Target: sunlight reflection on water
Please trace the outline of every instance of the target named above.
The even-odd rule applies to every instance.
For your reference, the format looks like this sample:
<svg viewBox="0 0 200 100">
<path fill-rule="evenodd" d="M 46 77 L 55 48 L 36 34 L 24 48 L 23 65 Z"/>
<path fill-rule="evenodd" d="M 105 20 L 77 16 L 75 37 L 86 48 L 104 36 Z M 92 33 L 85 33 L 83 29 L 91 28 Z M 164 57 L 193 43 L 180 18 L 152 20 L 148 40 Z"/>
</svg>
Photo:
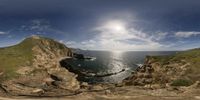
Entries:
<svg viewBox="0 0 200 100">
<path fill-rule="evenodd" d="M 110 57 L 110 60 L 108 65 L 107 68 L 109 70 L 108 73 L 114 73 L 119 72 L 123 70 L 127 69 L 127 65 L 124 63 L 123 58 L 123 54 L 124 52 L 119 51 L 115 51 L 114 53 L 113 51 Z M 117 82 L 121 81 L 124 77 L 126 77 L 128 73 L 126 72 L 128 71 L 123 71 L 125 72 L 118 73 L 117 75 L 113 75 L 108 77 L 106 77 L 102 80 L 112 82 Z"/>
<path fill-rule="evenodd" d="M 122 57 L 123 52 L 112 52 L 111 57 L 111 59 L 109 60 L 111 60 L 108 66 L 108 69 L 112 71 L 113 72 L 118 72 L 122 70 L 123 68 L 124 70 L 124 64 L 122 60 L 123 60 Z"/>
<path fill-rule="evenodd" d="M 109 76 L 101 77 L 86 77 L 81 80 L 92 83 L 106 82 L 115 83 L 122 81 L 125 78 L 129 76 L 130 76 L 131 72 L 135 70 L 136 69 L 138 64 L 142 64 L 146 55 L 159 55 L 168 54 L 172 54 L 175 52 L 138 52 L 140 51 L 126 52 L 116 51 L 112 52 L 102 51 L 83 51 L 85 52 L 80 52 L 80 53 L 85 55 L 88 56 L 96 57 L 96 60 L 91 61 L 77 60 L 68 60 L 68 63 L 73 66 L 73 68 L 80 70 L 83 70 L 89 72 L 95 73 L 99 75 L 104 75 L 112 73 L 117 73 Z M 80 65 L 82 66 L 77 66 Z M 121 70 L 122 72 L 120 72 Z M 119 71 L 120 73 L 118 73 Z M 122 71 L 123 70 L 125 71 Z"/>
</svg>

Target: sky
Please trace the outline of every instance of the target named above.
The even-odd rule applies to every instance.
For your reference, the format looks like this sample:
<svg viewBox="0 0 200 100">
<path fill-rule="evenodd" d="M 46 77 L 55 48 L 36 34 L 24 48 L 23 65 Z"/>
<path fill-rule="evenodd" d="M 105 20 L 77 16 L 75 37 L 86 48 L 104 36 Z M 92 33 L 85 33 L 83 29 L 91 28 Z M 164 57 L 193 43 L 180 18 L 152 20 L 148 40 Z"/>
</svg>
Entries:
<svg viewBox="0 0 200 100">
<path fill-rule="evenodd" d="M 0 0 L 0 48 L 17 44 L 25 38 L 33 35 L 37 35 L 52 38 L 67 45 L 68 47 L 77 48 L 88 50 L 131 51 L 164 51 L 183 50 L 195 48 L 200 48 L 200 0 Z"/>
</svg>

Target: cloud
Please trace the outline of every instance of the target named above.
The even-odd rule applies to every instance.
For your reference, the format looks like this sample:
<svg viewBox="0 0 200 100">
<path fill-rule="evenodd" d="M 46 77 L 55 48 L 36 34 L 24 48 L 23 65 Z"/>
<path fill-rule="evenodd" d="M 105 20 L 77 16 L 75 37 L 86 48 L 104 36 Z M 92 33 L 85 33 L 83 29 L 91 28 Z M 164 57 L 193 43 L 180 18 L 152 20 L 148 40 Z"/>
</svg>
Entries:
<svg viewBox="0 0 200 100">
<path fill-rule="evenodd" d="M 197 32 L 193 31 L 191 32 L 176 32 L 175 35 L 176 37 L 180 37 L 187 38 L 191 36 L 193 36 L 200 35 L 200 32 Z"/>
<path fill-rule="evenodd" d="M 43 32 L 47 30 L 50 29 L 50 22 L 48 20 L 42 19 L 36 19 L 32 20 L 28 23 L 26 25 L 22 25 L 20 28 L 21 31 L 30 31 L 40 33 L 38 34 L 45 33 Z"/>
<path fill-rule="evenodd" d="M 158 32 L 156 33 L 151 36 L 150 35 L 151 40 L 154 40 L 159 41 L 165 39 L 169 33 L 167 32 Z"/>
<path fill-rule="evenodd" d="M 99 30 L 99 36 L 96 37 L 101 39 L 99 39 L 100 44 L 103 49 L 114 50 L 123 50 L 121 51 L 128 50 L 156 50 L 160 49 L 163 45 L 158 42 L 154 41 L 155 37 L 156 38 L 154 35 L 150 35 L 141 31 L 137 30 L 132 27 L 129 28 L 127 24 L 129 23 L 127 23 L 122 21 L 121 23 L 120 21 L 117 23 L 109 24 L 108 23 L 104 25 L 105 26 L 100 29 Z M 162 39 L 164 36 L 165 35 L 160 35 L 159 39 L 160 38 L 161 40 L 161 36 L 163 36 Z M 127 42 L 122 42 L 125 41 Z M 112 19 L 111 22 L 112 23 Z M 138 42 L 139 40 L 139 44 Z"/>
<path fill-rule="evenodd" d="M 148 31 L 144 31 L 137 28 L 137 24 L 133 21 L 131 20 L 136 20 L 138 19 L 130 18 L 124 18 L 126 19 L 120 18 L 110 18 L 99 21 L 96 26 L 93 27 L 91 32 L 93 36 L 88 38 L 90 39 L 81 41 L 80 42 L 74 41 L 70 43 L 70 46 L 78 48 L 96 50 L 124 51 L 145 51 L 170 50 L 179 50 L 186 47 L 186 46 L 182 47 L 178 47 L 183 43 L 178 42 L 181 41 L 177 39 L 177 37 L 182 37 L 186 38 L 191 36 L 195 36 L 200 34 L 200 32 L 183 32 L 185 31 L 172 33 L 163 31 L 153 31 L 155 32 Z"/>
<path fill-rule="evenodd" d="M 13 35 L 9 35 L 6 37 L 10 38 L 13 38 Z"/>
<path fill-rule="evenodd" d="M 59 40 L 60 43 L 64 43 L 64 40 Z"/>
<path fill-rule="evenodd" d="M 0 35 L 4 35 L 9 33 L 7 32 L 0 31 Z"/>
<path fill-rule="evenodd" d="M 52 27 L 52 25 L 49 20 L 43 19 L 33 19 L 35 20 L 30 20 L 29 23 L 27 23 L 23 25 L 20 26 L 19 31 L 23 31 L 24 33 L 24 31 L 32 34 L 37 34 L 39 35 L 44 34 L 48 34 L 46 33 L 51 34 L 49 33 L 56 34 L 61 34 L 63 35 L 67 33 L 68 32 L 61 31 L 63 30 L 59 30 L 57 29 Z"/>
<path fill-rule="evenodd" d="M 73 41 L 73 42 L 66 44 L 70 44 L 70 46 L 78 48 L 96 50 L 109 50 L 114 51 L 112 50 L 125 51 L 133 51 L 131 50 L 138 51 L 151 51 L 156 50 L 154 51 L 161 50 L 179 50 L 187 47 L 186 46 L 188 45 L 186 43 L 184 47 L 178 47 L 182 44 L 181 41 L 186 41 L 184 40 L 177 40 L 177 37 L 186 38 L 191 36 L 195 36 L 200 34 L 200 32 L 183 32 L 185 31 L 172 33 L 168 32 L 157 31 L 153 33 L 154 32 L 148 32 L 136 29 L 128 21 L 112 19 L 103 22 L 99 24 L 92 29 L 92 32 L 94 36 L 87 40 L 85 40 L 78 42 Z"/>
<path fill-rule="evenodd" d="M 74 45 L 75 45 L 82 48 L 100 50 L 117 50 L 121 51 L 140 50 L 159 50 L 166 47 L 162 44 L 158 42 L 160 40 L 165 38 L 168 33 L 158 33 L 151 35 L 147 33 L 137 30 L 136 29 L 132 27 L 128 27 L 128 23 L 126 21 L 120 20 L 111 20 L 101 24 L 93 29 L 93 32 L 97 34 L 92 39 L 83 41 L 79 44 L 78 43 L 74 43 Z"/>
<path fill-rule="evenodd" d="M 96 41 L 92 40 L 83 40 L 85 41 L 78 42 L 74 41 L 70 41 L 64 42 L 68 47 L 76 48 L 87 49 L 93 49 L 93 50 L 97 48 L 98 47 L 98 43 Z"/>
<path fill-rule="evenodd" d="M 47 21 L 43 19 L 35 19 L 37 20 L 32 20 L 32 24 L 30 28 L 30 30 L 35 30 L 42 31 L 49 28 L 50 26 L 49 21 Z"/>
<path fill-rule="evenodd" d="M 69 47 L 75 47 L 80 46 L 78 45 L 80 44 L 75 41 L 68 41 L 64 43 Z"/>
</svg>

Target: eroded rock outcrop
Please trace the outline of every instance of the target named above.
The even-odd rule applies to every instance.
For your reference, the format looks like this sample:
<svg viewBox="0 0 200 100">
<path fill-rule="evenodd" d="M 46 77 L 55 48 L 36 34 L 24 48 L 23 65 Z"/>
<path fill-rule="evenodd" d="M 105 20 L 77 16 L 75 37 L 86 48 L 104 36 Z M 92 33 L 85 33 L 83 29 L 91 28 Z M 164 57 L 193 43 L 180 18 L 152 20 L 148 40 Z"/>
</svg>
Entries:
<svg viewBox="0 0 200 100">
<path fill-rule="evenodd" d="M 123 84 L 128 85 L 136 85 L 149 87 L 154 88 L 160 88 L 169 86 L 170 83 L 171 85 L 173 81 L 179 79 L 187 79 L 188 77 L 186 75 L 187 72 L 190 67 L 190 63 L 189 63 L 184 60 L 183 60 L 176 62 L 171 61 L 167 60 L 163 65 L 163 62 L 159 61 L 157 61 L 154 57 L 148 56 L 147 55 L 145 62 L 143 66 L 137 68 L 137 70 L 129 77 L 123 80 Z"/>
<path fill-rule="evenodd" d="M 26 61 L 29 62 L 29 65 L 25 65 L 21 67 L 20 66 L 16 72 L 18 76 L 17 77 L 6 80 L 1 83 L 1 88 L 5 90 L 8 94 L 15 95 L 28 95 L 39 96 L 43 95 L 47 96 L 64 95 L 75 93 L 75 91 L 79 89 L 79 83 L 76 78 L 78 76 L 73 73 L 70 72 L 66 69 L 61 67 L 59 62 L 65 57 L 72 57 L 73 54 L 72 54 L 71 50 L 64 45 L 53 40 L 41 37 L 36 36 L 32 36 L 32 37 L 26 39 L 20 44 L 23 44 L 23 42 L 29 42 L 32 48 L 32 53 L 33 58 L 32 61 Z"/>
</svg>

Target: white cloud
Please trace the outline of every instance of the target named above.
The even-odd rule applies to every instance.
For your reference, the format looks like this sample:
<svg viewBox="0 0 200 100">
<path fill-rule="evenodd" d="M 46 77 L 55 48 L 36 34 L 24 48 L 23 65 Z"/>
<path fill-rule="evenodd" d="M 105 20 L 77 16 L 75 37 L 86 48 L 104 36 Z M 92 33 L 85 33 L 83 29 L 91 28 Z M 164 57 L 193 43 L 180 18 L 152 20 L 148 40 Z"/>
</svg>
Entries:
<svg viewBox="0 0 200 100">
<path fill-rule="evenodd" d="M 64 41 L 63 40 L 59 40 L 60 43 L 64 43 Z"/>
<path fill-rule="evenodd" d="M 137 30 L 133 28 L 127 28 L 126 24 L 129 24 L 127 23 L 122 21 L 120 24 L 120 22 L 112 24 L 106 24 L 103 28 L 99 30 L 100 32 L 100 34 L 99 34 L 101 38 L 100 41 L 100 43 L 103 49 L 114 50 L 123 50 L 121 51 L 128 50 L 155 50 L 159 49 L 162 45 L 160 43 L 153 41 L 154 37 L 153 35 L 151 36 L 146 33 Z M 133 42 L 140 41 L 140 44 L 135 43 Z M 128 42 L 124 42 L 122 41 L 126 41 L 129 40 Z M 104 30 L 107 28 L 108 28 L 108 30 Z M 132 40 L 137 40 L 135 41 L 130 41 Z M 114 30 L 111 28 L 114 27 Z M 117 29 L 115 28 L 117 25 Z M 112 20 L 111 21 L 112 23 Z"/>
<path fill-rule="evenodd" d="M 41 34 L 41 33 L 44 34 L 42 32 L 46 30 L 50 29 L 50 22 L 48 20 L 42 19 L 33 19 L 35 20 L 31 20 L 30 23 L 29 23 L 26 25 L 22 25 L 19 30 L 24 31 L 36 31 Z"/>
<path fill-rule="evenodd" d="M 74 48 L 88 49 L 90 48 L 93 49 L 97 47 L 97 45 L 96 41 L 92 40 L 84 40 L 86 41 L 79 42 L 73 41 L 69 41 L 65 42 L 66 46 Z"/>
<path fill-rule="evenodd" d="M 9 33 L 7 32 L 0 31 L 0 35 L 4 35 Z"/>
<path fill-rule="evenodd" d="M 13 35 L 9 35 L 6 37 L 10 38 L 13 38 Z"/>
<path fill-rule="evenodd" d="M 164 45 L 166 44 L 160 42 L 168 36 L 168 33 L 166 32 L 157 32 L 153 34 L 152 33 L 150 34 L 146 32 L 138 30 L 139 29 L 134 28 L 135 25 L 133 24 L 138 21 L 137 20 L 132 14 L 121 13 L 117 13 L 114 17 L 112 13 L 110 16 L 104 15 L 102 16 L 98 22 L 97 20 L 97 25 L 95 26 L 91 29 L 94 36 L 88 40 L 84 40 L 80 42 L 70 41 L 72 42 L 66 43 L 66 44 L 73 47 L 73 46 L 84 49 L 99 50 L 114 50 L 119 51 L 144 50 L 148 51 L 149 50 L 165 50 L 170 45 Z"/>
<path fill-rule="evenodd" d="M 163 39 L 167 37 L 166 36 L 170 33 L 164 32 L 158 32 L 149 37 L 153 40 L 154 40 L 158 41 Z"/>
<path fill-rule="evenodd" d="M 49 21 L 48 21 L 41 19 L 35 19 L 37 20 L 32 20 L 32 24 L 30 28 L 30 30 L 35 30 L 42 31 L 49 28 L 50 26 Z"/>
<path fill-rule="evenodd" d="M 200 35 L 200 32 L 197 32 L 193 31 L 191 32 L 176 32 L 175 35 L 176 37 L 180 37 L 187 38 L 191 36 L 193 36 Z"/>
<path fill-rule="evenodd" d="M 68 41 L 64 43 L 67 45 L 65 46 L 72 47 L 76 47 L 80 44 L 74 41 Z"/>
<path fill-rule="evenodd" d="M 139 31 L 133 28 L 129 28 L 127 23 L 125 21 L 121 20 L 111 20 L 109 21 L 108 21 L 99 25 L 99 26 L 94 28 L 94 31 L 97 33 L 95 37 L 91 40 L 89 40 L 81 42 L 82 44 L 83 45 L 79 47 L 84 47 L 88 49 L 107 50 L 118 50 L 122 51 L 133 50 L 159 50 L 165 46 L 155 41 L 158 40 L 162 39 L 168 34 L 166 33 L 160 33 L 157 35 L 150 35 L 141 31 Z M 139 43 L 135 43 L 139 41 L 141 42 Z M 160 37 L 157 37 L 158 36 Z"/>
<path fill-rule="evenodd" d="M 67 32 L 56 29 L 52 27 L 50 26 L 52 26 L 49 20 L 43 19 L 33 19 L 35 20 L 30 20 L 30 22 L 24 25 L 21 25 L 19 29 L 21 31 L 29 31 L 32 33 L 30 34 L 35 34 L 39 35 L 43 34 L 47 34 L 51 33 L 56 34 L 66 34 Z"/>
</svg>

